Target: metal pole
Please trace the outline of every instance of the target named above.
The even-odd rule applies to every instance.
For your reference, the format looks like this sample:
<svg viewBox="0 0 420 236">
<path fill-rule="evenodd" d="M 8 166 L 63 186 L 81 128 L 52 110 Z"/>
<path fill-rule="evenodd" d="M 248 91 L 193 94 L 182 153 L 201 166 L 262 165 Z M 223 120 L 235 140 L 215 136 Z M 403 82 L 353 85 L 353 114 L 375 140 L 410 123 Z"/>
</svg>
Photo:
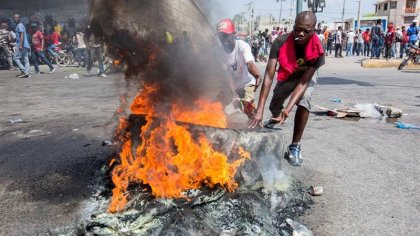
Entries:
<svg viewBox="0 0 420 236">
<path fill-rule="evenodd" d="M 345 7 L 345 0 L 343 0 L 343 4 L 342 17 L 342 24 L 341 22 L 343 30 L 344 30 L 344 21 Z"/>
<path fill-rule="evenodd" d="M 303 2 L 302 1 L 304 0 L 297 0 L 296 11 L 296 17 L 301 11 L 302 13 L 302 8 Z"/>
<path fill-rule="evenodd" d="M 282 6 L 283 0 L 280 0 L 280 7 L 279 20 L 279 25 L 281 22 L 282 10 Z"/>
<path fill-rule="evenodd" d="M 357 29 L 360 29 L 361 27 L 360 14 L 361 6 L 361 2 L 362 0 L 357 1 L 359 2 L 358 8 L 358 12 L 357 25 Z"/>
</svg>

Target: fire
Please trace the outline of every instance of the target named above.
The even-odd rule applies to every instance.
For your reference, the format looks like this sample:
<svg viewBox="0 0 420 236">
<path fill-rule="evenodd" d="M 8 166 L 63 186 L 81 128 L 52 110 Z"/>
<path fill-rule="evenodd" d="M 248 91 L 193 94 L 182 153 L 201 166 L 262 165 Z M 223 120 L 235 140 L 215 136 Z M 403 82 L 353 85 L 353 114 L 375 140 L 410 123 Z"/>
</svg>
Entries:
<svg viewBox="0 0 420 236">
<path fill-rule="evenodd" d="M 190 189 L 197 189 L 204 185 L 211 187 L 218 185 L 224 187 L 229 191 L 233 191 L 238 185 L 234 179 L 236 170 L 250 155 L 239 146 L 238 151 L 238 158 L 229 164 L 227 156 L 215 150 L 204 134 L 199 134 L 197 138 L 190 133 L 186 124 L 181 122 L 225 128 L 227 123 L 221 104 L 202 100 L 195 101 L 193 108 L 185 108 L 176 104 L 171 104 L 169 113 L 160 112 L 154 107 L 157 103 L 153 99 L 160 89 L 157 85 L 146 84 L 143 90 L 134 100 L 130 107 L 133 114 L 140 114 L 145 115 L 147 122 L 141 129 L 139 140 L 140 144 L 135 144 L 131 133 L 127 133 L 122 138 L 123 142 L 121 151 L 119 155 L 119 164 L 114 167 L 112 175 L 112 180 L 115 185 L 109 211 L 114 212 L 122 210 L 129 200 L 127 189 L 130 183 L 140 183 L 149 185 L 153 195 L 159 198 L 184 198 L 183 192 Z M 126 127 L 126 121 L 121 119 L 120 129 Z"/>
</svg>

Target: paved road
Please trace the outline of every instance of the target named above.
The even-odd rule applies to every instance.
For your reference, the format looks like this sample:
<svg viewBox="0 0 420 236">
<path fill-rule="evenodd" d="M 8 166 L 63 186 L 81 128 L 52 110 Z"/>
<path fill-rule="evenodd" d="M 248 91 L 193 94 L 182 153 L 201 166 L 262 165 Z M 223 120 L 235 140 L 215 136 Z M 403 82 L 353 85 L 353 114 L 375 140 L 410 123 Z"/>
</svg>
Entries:
<svg viewBox="0 0 420 236">
<path fill-rule="evenodd" d="M 83 214 L 89 214 L 88 207 L 85 202 L 92 194 L 93 189 L 89 187 L 93 182 L 94 176 L 113 151 L 109 147 L 101 147 L 102 140 L 109 140 L 113 123 L 113 114 L 119 104 L 119 90 L 121 86 L 121 79 L 114 77 L 109 78 L 83 77 L 77 80 L 69 79 L 64 77 L 74 73 L 84 74 L 76 68 L 58 68 L 55 74 L 32 75 L 31 79 L 18 79 L 14 77 L 17 72 L 0 71 L 0 210 L 0 235 L 44 235 L 49 231 L 54 235 L 63 228 L 72 227 L 79 221 Z M 21 118 L 24 123 L 10 124 L 9 119 Z"/>
<path fill-rule="evenodd" d="M 102 141 L 110 139 L 112 127 L 115 122 L 113 115 L 119 104 L 119 95 L 125 88 L 121 75 L 108 78 L 85 77 L 75 80 L 64 78 L 72 73 L 84 73 L 75 68 L 60 68 L 56 74 L 35 75 L 30 79 L 16 79 L 13 72 L 0 71 L 0 168 L 0 235 L 45 235 L 47 231 L 53 234 L 65 228 L 71 228 L 90 213 L 87 201 L 92 194 L 91 184 L 98 170 L 113 152 L 112 148 L 100 146 Z M 321 197 L 315 198 L 315 204 L 302 221 L 312 229 L 316 235 L 420 235 L 418 221 L 420 217 L 419 160 L 417 153 L 420 131 L 396 129 L 392 124 L 370 119 L 355 121 L 336 119 L 314 113 L 311 117 L 302 143 L 305 160 L 303 167 L 295 168 L 285 165 L 288 171 L 308 185 L 316 184 L 324 186 L 325 192 Z M 328 58 L 327 63 L 320 72 L 319 84 L 312 99 L 315 105 L 333 108 L 338 105 L 328 101 L 332 98 L 341 98 L 345 104 L 370 103 L 392 104 L 404 110 L 405 116 L 400 120 L 420 125 L 420 71 L 400 72 L 394 69 L 363 69 L 356 57 L 341 59 Z M 289 120 L 282 130 L 290 140 L 293 122 Z M 25 123 L 10 124 L 10 118 L 21 118 Z M 266 108 L 266 118 L 270 114 Z M 258 64 L 263 71 L 264 65 Z"/>
</svg>

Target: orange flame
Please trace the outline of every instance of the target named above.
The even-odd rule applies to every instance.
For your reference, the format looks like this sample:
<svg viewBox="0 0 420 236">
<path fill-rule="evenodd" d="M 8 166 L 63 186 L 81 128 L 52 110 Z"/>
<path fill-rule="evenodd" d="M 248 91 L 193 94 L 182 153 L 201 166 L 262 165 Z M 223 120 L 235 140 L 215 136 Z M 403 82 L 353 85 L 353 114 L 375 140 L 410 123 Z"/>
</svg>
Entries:
<svg viewBox="0 0 420 236">
<path fill-rule="evenodd" d="M 196 101 L 193 109 L 187 109 L 175 104 L 170 106 L 171 110 L 169 117 L 156 111 L 153 97 L 159 90 L 158 86 L 149 84 L 144 86 L 143 91 L 136 97 L 131 105 L 132 113 L 145 115 L 147 122 L 141 129 L 139 144 L 134 144 L 130 132 L 123 137 L 126 140 L 119 155 L 119 164 L 114 167 L 112 175 L 112 180 L 115 186 L 109 210 L 111 212 L 123 210 L 129 199 L 127 188 L 130 183 L 140 183 L 149 185 L 154 196 L 161 198 L 184 198 L 183 192 L 190 189 L 199 189 L 203 184 L 212 187 L 219 185 L 224 187 L 229 191 L 233 191 L 238 185 L 234 179 L 236 170 L 250 155 L 239 146 L 238 159 L 229 164 L 227 156 L 215 150 L 204 134 L 200 134 L 197 140 L 188 130 L 188 126 L 176 123 L 179 121 L 223 128 L 228 125 L 220 103 L 213 103 L 203 100 Z M 151 118 L 166 117 L 157 122 Z M 121 127 L 126 127 L 123 119 Z"/>
</svg>

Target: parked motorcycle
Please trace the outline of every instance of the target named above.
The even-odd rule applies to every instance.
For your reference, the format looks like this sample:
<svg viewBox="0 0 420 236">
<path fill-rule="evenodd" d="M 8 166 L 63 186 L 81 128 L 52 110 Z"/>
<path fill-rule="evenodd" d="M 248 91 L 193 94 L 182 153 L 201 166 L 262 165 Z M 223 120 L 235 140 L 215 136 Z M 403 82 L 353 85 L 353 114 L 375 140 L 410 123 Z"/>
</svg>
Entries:
<svg viewBox="0 0 420 236">
<path fill-rule="evenodd" d="M 398 70 L 402 70 L 409 62 L 410 60 L 413 64 L 417 64 L 420 65 L 420 48 L 414 45 L 409 45 L 409 47 L 407 50 L 406 57 L 403 59 L 398 68 Z"/>
</svg>

